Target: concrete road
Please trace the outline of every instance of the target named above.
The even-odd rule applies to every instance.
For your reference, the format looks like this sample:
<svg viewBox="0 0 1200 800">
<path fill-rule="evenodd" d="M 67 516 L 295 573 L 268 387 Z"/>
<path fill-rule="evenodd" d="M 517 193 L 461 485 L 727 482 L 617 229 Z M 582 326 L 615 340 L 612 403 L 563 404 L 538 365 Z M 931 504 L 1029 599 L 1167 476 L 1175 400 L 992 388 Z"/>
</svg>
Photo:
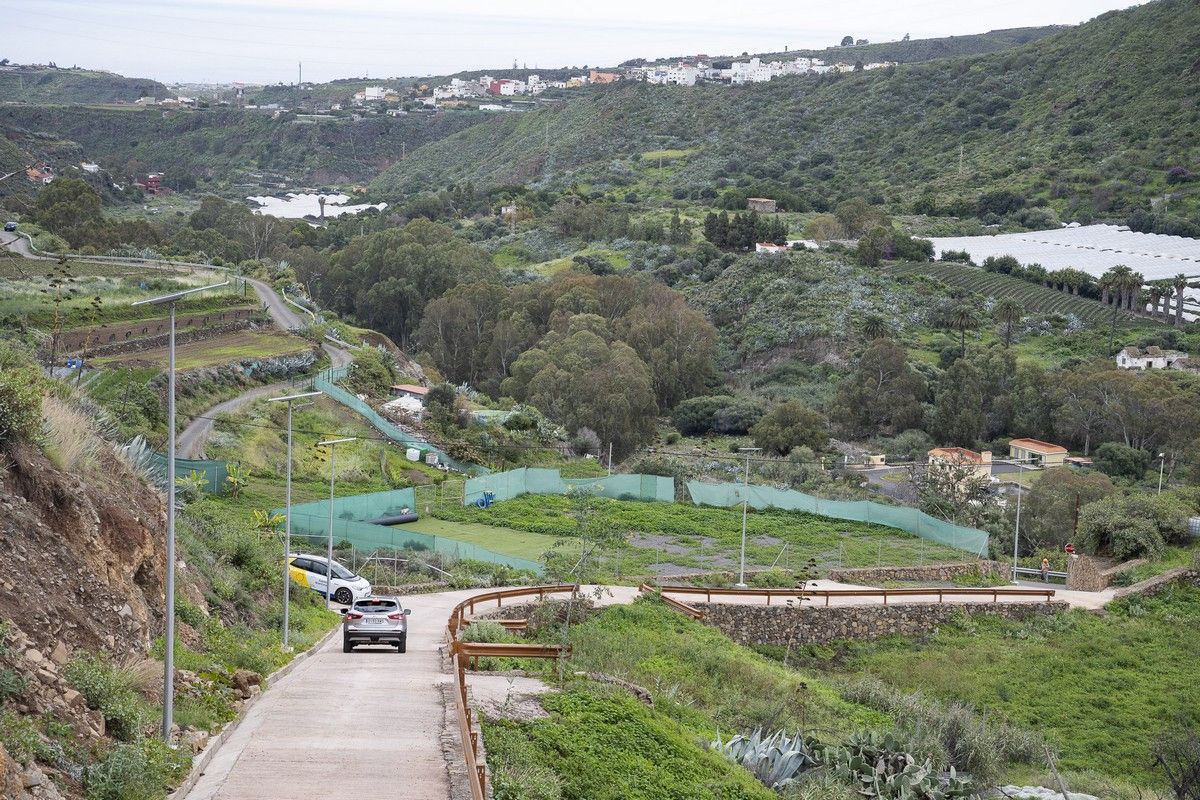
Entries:
<svg viewBox="0 0 1200 800">
<path fill-rule="evenodd" d="M 346 655 L 338 635 L 268 690 L 216 754 L 186 800 L 296 800 L 315 796 L 325 800 L 445 800 L 451 794 L 442 742 L 444 712 L 439 684 L 451 681 L 451 674 L 443 672 L 441 652 L 447 618 L 456 603 L 480 589 L 407 597 L 404 604 L 412 609 L 406 654 L 399 654 L 392 647 L 361 647 Z"/>
</svg>

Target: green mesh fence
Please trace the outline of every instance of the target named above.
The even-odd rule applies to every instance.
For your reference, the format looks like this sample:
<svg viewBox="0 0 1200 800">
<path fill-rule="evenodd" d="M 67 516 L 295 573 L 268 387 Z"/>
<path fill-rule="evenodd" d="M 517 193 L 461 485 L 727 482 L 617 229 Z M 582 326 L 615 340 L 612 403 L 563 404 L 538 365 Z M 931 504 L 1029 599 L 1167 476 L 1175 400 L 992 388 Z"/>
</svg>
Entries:
<svg viewBox="0 0 1200 800">
<path fill-rule="evenodd" d="M 564 494 L 572 487 L 590 487 L 600 496 L 617 499 L 674 502 L 674 483 L 672 478 L 660 476 L 635 474 L 579 479 L 563 479 L 558 469 L 536 468 L 520 468 L 514 470 L 472 478 L 466 481 L 463 501 L 464 505 L 481 504 L 489 495 L 491 501 L 509 500 L 524 494 Z"/>
<path fill-rule="evenodd" d="M 176 478 L 190 476 L 194 471 L 204 475 L 206 483 L 205 492 L 212 494 L 223 494 L 227 487 L 228 465 L 225 461 L 181 459 L 176 457 L 175 462 Z M 160 485 L 166 485 L 167 456 L 152 451 L 147 457 L 147 466 L 151 474 Z"/>
<path fill-rule="evenodd" d="M 319 373 L 311 382 L 312 388 L 321 392 L 363 417 L 377 430 L 392 441 L 402 446 L 423 448 L 437 454 L 441 462 L 456 470 L 471 474 L 477 474 L 485 470 L 481 467 L 461 462 L 453 458 L 417 437 L 402 431 L 353 394 L 336 385 L 335 381 L 340 380 L 347 374 L 347 368 L 332 368 Z"/>
<path fill-rule="evenodd" d="M 416 552 L 434 552 L 457 559 L 468 559 L 507 565 L 541 574 L 541 566 L 537 562 L 502 555 L 483 547 L 445 537 L 428 534 L 410 528 L 408 524 L 397 526 L 374 525 L 367 521 L 400 513 L 404 508 L 416 510 L 414 489 L 407 488 L 355 496 L 335 498 L 333 502 L 333 534 L 334 544 L 344 540 L 350 542 L 358 551 L 371 552 L 381 548 L 410 550 Z M 329 515 L 330 501 L 324 500 L 292 505 L 292 536 L 307 541 L 323 552 L 329 535 L 330 525 Z M 285 514 L 285 509 L 279 508 L 273 513 Z M 292 549 L 302 549 L 297 543 Z"/>
<path fill-rule="evenodd" d="M 905 531 L 922 538 L 981 556 L 987 555 L 988 536 L 986 532 L 949 523 L 932 517 L 914 508 L 883 505 L 869 501 L 840 501 L 824 499 L 793 490 L 780 490 L 769 487 L 750 485 L 747 504 L 756 509 L 772 508 L 804 512 L 839 519 L 877 524 Z M 705 483 L 690 481 L 686 486 L 695 504 L 727 507 L 741 504 L 747 498 L 743 484 L 729 483 Z"/>
</svg>

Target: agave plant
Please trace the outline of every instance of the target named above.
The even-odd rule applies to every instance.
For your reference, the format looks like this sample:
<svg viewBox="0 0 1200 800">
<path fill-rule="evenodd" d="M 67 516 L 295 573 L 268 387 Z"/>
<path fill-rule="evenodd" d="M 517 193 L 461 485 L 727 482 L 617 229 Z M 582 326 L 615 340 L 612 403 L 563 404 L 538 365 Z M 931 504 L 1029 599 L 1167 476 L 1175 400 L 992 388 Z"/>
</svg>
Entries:
<svg viewBox="0 0 1200 800">
<path fill-rule="evenodd" d="M 748 735 L 737 735 L 724 742 L 719 735 L 711 746 L 730 760 L 746 768 L 762 783 L 773 790 L 780 790 L 792 783 L 804 772 L 818 765 L 813 743 L 799 734 L 790 737 L 783 729 L 765 738 L 761 728 Z"/>
<path fill-rule="evenodd" d="M 867 732 L 852 736 L 842 747 L 827 747 L 821 755 L 823 761 L 833 774 L 850 784 L 855 791 L 864 797 L 885 800 L 947 800 L 970 797 L 969 780 L 958 775 L 952 766 L 944 776 L 935 771 L 930 760 L 920 763 L 909 753 L 904 751 L 892 735 Z"/>
</svg>

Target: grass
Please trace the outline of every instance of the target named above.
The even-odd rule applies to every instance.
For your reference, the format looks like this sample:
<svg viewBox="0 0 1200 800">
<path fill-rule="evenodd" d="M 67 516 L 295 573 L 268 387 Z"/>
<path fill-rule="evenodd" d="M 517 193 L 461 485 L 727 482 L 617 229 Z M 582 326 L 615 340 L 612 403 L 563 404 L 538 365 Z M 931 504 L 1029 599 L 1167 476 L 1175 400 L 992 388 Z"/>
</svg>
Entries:
<svg viewBox="0 0 1200 800">
<path fill-rule="evenodd" d="M 264 359 L 308 350 L 312 346 L 305 339 L 274 331 L 243 330 L 180 345 L 176 349 L 176 365 L 181 371 L 221 365 L 252 359 Z M 152 349 L 97 358 L 93 360 L 94 365 L 103 367 L 133 364 L 145 364 L 166 365 L 168 358 L 167 347 Z"/>
<path fill-rule="evenodd" d="M 804 513 L 771 510 L 750 512 L 747 523 L 747 565 L 766 568 L 776 563 L 787 568 L 815 559 L 820 567 L 898 565 L 964 560 L 964 552 L 920 539 L 900 531 L 876 525 L 828 519 Z M 736 564 L 741 532 L 741 511 L 684 504 L 628 501 L 598 498 L 593 502 L 598 523 L 632 536 L 637 535 L 643 547 L 626 547 L 621 555 L 624 574 L 651 574 L 650 565 L 657 563 L 696 569 L 727 569 Z M 488 509 L 445 504 L 433 512 L 441 519 L 489 525 L 559 537 L 575 535 L 576 529 L 569 498 L 549 495 L 529 495 L 494 504 Z"/>
<path fill-rule="evenodd" d="M 1156 598 L 1133 598 L 1114 603 L 1103 617 L 1080 610 L 1022 623 L 981 616 L 943 628 L 926 643 L 897 639 L 827 651 L 821 658 L 831 674 L 876 676 L 903 689 L 918 690 L 937 698 L 960 701 L 1041 732 L 1060 751 L 1059 764 L 1069 771 L 1096 773 L 1144 787 L 1162 783 L 1152 764 L 1151 749 L 1156 737 L 1177 718 L 1200 724 L 1193 688 L 1200 679 L 1200 640 L 1179 633 L 1200 626 L 1200 589 L 1175 585 Z"/>
<path fill-rule="evenodd" d="M 406 529 L 468 543 L 486 548 L 502 555 L 536 561 L 558 541 L 557 537 L 508 528 L 472 523 L 455 522 L 427 517 L 414 523 L 398 526 Z"/>
<path fill-rule="evenodd" d="M 769 800 L 778 796 L 757 782 L 748 772 L 703 747 L 678 725 L 619 690 L 596 687 L 575 687 L 564 693 L 545 696 L 541 700 L 550 718 L 529 723 L 501 722 L 484 724 L 489 766 L 493 769 L 497 798 L 562 798 L 566 800 L 602 800 L 692 798 L 699 800 Z"/>
</svg>

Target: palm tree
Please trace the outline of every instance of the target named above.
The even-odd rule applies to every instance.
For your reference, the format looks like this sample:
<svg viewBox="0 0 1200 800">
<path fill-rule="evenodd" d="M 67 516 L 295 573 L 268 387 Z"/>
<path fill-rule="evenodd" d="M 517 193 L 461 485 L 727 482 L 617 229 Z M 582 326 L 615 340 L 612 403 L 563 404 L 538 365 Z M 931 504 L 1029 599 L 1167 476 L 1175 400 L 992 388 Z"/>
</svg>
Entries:
<svg viewBox="0 0 1200 800">
<path fill-rule="evenodd" d="M 1111 270 L 1104 273 L 1097 281 L 1097 285 L 1101 292 L 1101 299 L 1102 305 L 1108 306 L 1115 286 L 1115 280 Z"/>
<path fill-rule="evenodd" d="M 1160 294 L 1160 307 L 1154 309 L 1155 316 L 1166 320 L 1170 318 L 1170 305 L 1173 293 L 1173 286 L 1170 279 L 1154 281 L 1154 283 L 1159 288 Z"/>
<path fill-rule="evenodd" d="M 869 341 L 888 337 L 891 333 L 890 327 L 885 319 L 880 314 L 870 314 L 864 318 L 861 324 L 862 332 L 865 338 Z"/>
<path fill-rule="evenodd" d="M 1172 285 L 1175 291 L 1175 314 L 1174 325 L 1178 326 L 1183 324 L 1183 314 L 1184 292 L 1189 287 L 1188 278 L 1185 274 L 1179 273 L 1172 279 Z"/>
<path fill-rule="evenodd" d="M 1013 298 L 1003 298 L 996 303 L 992 310 L 993 317 L 1005 326 L 1004 339 L 1005 349 L 1010 346 L 1014 324 L 1020 321 L 1024 314 L 1024 308 L 1020 302 Z"/>
<path fill-rule="evenodd" d="M 1129 279 L 1132 274 L 1132 270 L 1128 267 L 1124 265 L 1116 265 L 1108 270 L 1107 274 L 1115 296 L 1115 309 L 1124 309 L 1126 302 Z"/>
<path fill-rule="evenodd" d="M 960 332 L 960 343 L 961 357 L 965 357 L 965 331 L 974 329 L 979 322 L 975 311 L 969 304 L 963 303 L 955 306 L 949 313 L 948 318 L 949 327 Z"/>
<path fill-rule="evenodd" d="M 1133 273 L 1129 276 L 1127 310 L 1132 312 L 1144 310 L 1144 299 L 1142 293 L 1142 288 L 1145 282 L 1144 274 L 1140 273 Z"/>
<path fill-rule="evenodd" d="M 1156 281 L 1149 284 L 1148 289 L 1150 309 L 1150 313 L 1152 317 L 1157 317 L 1161 298 L 1163 294 L 1162 288 L 1159 283 Z"/>
</svg>

